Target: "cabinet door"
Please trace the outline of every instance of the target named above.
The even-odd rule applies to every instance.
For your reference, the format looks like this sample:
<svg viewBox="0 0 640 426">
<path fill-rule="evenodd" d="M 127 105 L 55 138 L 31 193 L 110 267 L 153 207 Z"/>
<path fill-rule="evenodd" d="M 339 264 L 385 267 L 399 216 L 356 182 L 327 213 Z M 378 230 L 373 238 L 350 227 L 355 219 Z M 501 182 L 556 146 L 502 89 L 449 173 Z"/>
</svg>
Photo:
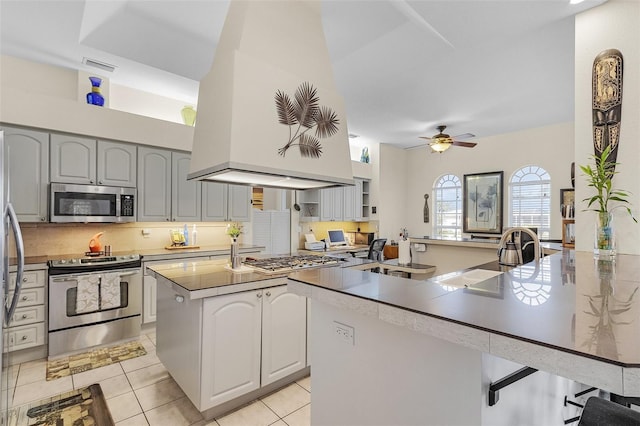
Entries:
<svg viewBox="0 0 640 426">
<path fill-rule="evenodd" d="M 200 181 L 188 181 L 187 177 L 190 167 L 191 154 L 172 152 L 172 186 L 171 197 L 172 201 L 171 205 L 172 221 L 201 221 L 201 202 L 202 193 Z"/>
<path fill-rule="evenodd" d="M 4 128 L 5 134 L 5 145 L 4 184 L 9 186 L 10 195 L 9 199 L 15 208 L 19 222 L 47 222 L 48 213 L 49 153 L 49 133 L 9 128 Z"/>
<path fill-rule="evenodd" d="M 344 190 L 343 186 L 338 188 L 332 188 L 334 201 L 333 206 L 333 220 L 340 221 L 344 220 Z"/>
<path fill-rule="evenodd" d="M 233 185 L 230 184 L 228 190 L 228 220 L 234 221 L 245 222 L 250 221 L 250 212 L 251 186 Z"/>
<path fill-rule="evenodd" d="M 227 194 L 229 185 L 215 182 L 206 182 L 202 182 L 202 221 L 223 221 L 227 220 Z"/>
<path fill-rule="evenodd" d="M 320 190 L 320 221 L 329 221 L 334 220 L 334 196 L 333 188 Z"/>
<path fill-rule="evenodd" d="M 98 141 L 97 150 L 97 183 L 101 185 L 127 187 L 136 187 L 136 167 L 137 153 L 136 146 L 127 144 L 105 141 Z"/>
<path fill-rule="evenodd" d="M 343 189 L 344 198 L 343 196 L 343 221 L 354 221 L 356 217 L 356 186 L 346 186 Z"/>
<path fill-rule="evenodd" d="M 138 212 L 137 217 L 138 221 L 169 221 L 171 216 L 171 152 L 166 150 L 157 149 L 142 147 L 138 147 L 138 191 L 137 198 Z"/>
<path fill-rule="evenodd" d="M 203 301 L 201 400 L 199 409 L 202 411 L 242 395 L 260 387 L 260 365 L 262 290 L 208 298 Z"/>
<path fill-rule="evenodd" d="M 287 291 L 286 286 L 280 286 L 263 290 L 262 333 L 262 386 L 265 386 L 304 368 L 306 364 L 306 298 Z"/>
<path fill-rule="evenodd" d="M 51 174 L 51 182 L 85 184 L 96 184 L 96 167 L 97 141 L 91 139 L 79 137 L 51 134 L 51 162 L 50 166 Z"/>
<path fill-rule="evenodd" d="M 143 316 L 142 320 L 143 324 L 154 322 L 156 321 L 157 291 L 157 280 L 152 276 L 148 275 L 144 275 L 143 280 Z"/>
</svg>

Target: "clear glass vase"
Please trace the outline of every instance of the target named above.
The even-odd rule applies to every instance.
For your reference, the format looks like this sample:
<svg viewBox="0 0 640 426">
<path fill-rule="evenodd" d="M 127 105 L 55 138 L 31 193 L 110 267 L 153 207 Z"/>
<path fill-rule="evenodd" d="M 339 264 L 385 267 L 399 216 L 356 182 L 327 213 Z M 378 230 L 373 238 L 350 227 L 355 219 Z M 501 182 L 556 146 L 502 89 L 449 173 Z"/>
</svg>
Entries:
<svg viewBox="0 0 640 426">
<path fill-rule="evenodd" d="M 599 257 L 611 257 L 616 255 L 616 247 L 615 230 L 612 213 L 607 212 L 597 212 L 595 227 L 594 256 L 595 255 Z"/>
</svg>

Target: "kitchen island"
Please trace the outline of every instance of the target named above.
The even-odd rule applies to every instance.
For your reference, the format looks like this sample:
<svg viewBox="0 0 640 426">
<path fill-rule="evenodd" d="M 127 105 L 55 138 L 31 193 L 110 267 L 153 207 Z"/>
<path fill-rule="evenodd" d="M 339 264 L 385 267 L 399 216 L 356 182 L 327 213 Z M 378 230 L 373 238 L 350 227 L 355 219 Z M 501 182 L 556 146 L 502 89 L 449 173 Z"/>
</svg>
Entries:
<svg viewBox="0 0 640 426">
<path fill-rule="evenodd" d="M 288 278 L 289 290 L 312 299 L 310 332 L 313 338 L 311 351 L 314 363 L 311 424 L 559 424 L 574 414 L 550 406 L 562 407 L 564 394 L 573 400 L 575 392 L 590 386 L 623 396 L 640 396 L 640 299 L 637 290 L 640 285 L 640 256 L 618 255 L 614 262 L 593 259 L 593 254 L 566 249 L 539 261 L 504 271 L 493 262 L 483 266 L 488 270 L 497 270 L 495 276 L 473 282 L 472 270 L 455 271 L 423 282 L 345 269 L 321 269 L 292 273 Z M 497 405 L 488 404 L 488 385 L 523 367 L 541 370 L 500 391 Z"/>
<path fill-rule="evenodd" d="M 309 358 L 307 352 L 307 298 L 287 291 L 286 273 L 261 273 L 244 266 L 238 271 L 229 271 L 226 259 L 152 266 L 148 268 L 158 281 L 156 337 L 157 354 L 163 364 L 197 409 L 207 418 L 212 418 L 231 410 L 309 374 Z M 332 269 L 344 267 L 365 268 L 372 262 L 365 259 L 351 258 L 334 263 Z"/>
</svg>

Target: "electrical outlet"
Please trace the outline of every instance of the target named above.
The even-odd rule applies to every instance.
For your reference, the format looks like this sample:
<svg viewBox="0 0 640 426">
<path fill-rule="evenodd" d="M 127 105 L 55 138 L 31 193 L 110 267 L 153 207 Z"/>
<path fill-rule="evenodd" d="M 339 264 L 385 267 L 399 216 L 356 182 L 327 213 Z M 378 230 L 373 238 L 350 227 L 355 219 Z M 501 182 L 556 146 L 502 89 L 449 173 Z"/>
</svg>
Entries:
<svg viewBox="0 0 640 426">
<path fill-rule="evenodd" d="M 348 344 L 355 345 L 354 334 L 354 328 L 336 321 L 334 321 L 334 332 L 337 337 L 344 342 Z"/>
</svg>

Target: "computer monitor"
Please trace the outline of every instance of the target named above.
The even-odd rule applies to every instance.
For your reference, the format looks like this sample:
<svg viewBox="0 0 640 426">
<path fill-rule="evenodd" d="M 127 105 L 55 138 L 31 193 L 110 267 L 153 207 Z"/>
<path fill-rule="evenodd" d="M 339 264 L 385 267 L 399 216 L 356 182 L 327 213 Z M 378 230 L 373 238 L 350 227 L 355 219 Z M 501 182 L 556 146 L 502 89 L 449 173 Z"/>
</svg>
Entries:
<svg viewBox="0 0 640 426">
<path fill-rule="evenodd" d="M 337 229 L 339 230 L 328 230 L 328 236 L 326 240 L 330 247 L 339 246 L 344 246 L 348 245 L 348 241 L 347 241 L 343 230 Z"/>
</svg>

